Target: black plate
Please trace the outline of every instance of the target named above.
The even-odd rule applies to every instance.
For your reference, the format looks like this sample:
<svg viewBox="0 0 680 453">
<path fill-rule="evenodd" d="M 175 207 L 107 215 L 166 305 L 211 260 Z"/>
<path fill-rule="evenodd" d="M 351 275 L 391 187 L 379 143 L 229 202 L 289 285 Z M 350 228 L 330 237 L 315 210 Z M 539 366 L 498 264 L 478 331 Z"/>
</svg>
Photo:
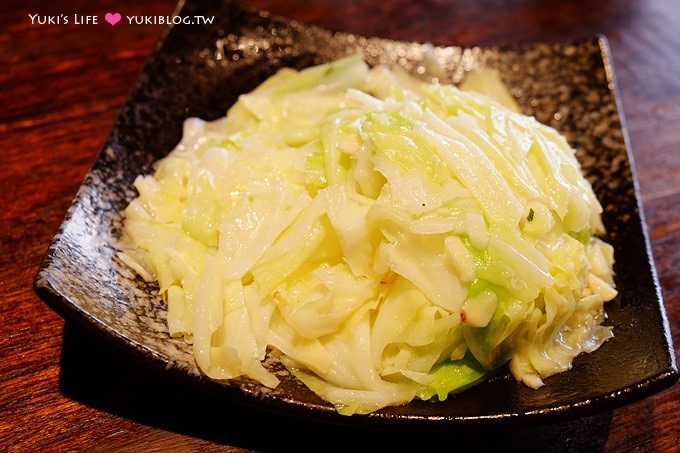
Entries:
<svg viewBox="0 0 680 453">
<path fill-rule="evenodd" d="M 154 286 L 142 283 L 115 257 L 121 230 L 121 212 L 135 195 L 131 186 L 136 175 L 150 171 L 152 163 L 172 150 L 181 137 L 183 120 L 191 115 L 211 120 L 222 116 L 240 93 L 247 92 L 283 66 L 302 68 L 361 50 L 369 64 L 396 63 L 416 73 L 428 46 L 333 32 L 268 16 L 227 2 L 190 0 L 182 6 L 181 16 L 215 16 L 215 23 L 209 26 L 181 25 L 168 28 L 141 73 L 53 240 L 35 280 L 36 291 L 55 311 L 96 331 L 107 340 L 167 374 L 221 396 L 258 407 L 327 422 L 375 426 L 444 427 L 461 424 L 544 421 L 576 416 L 629 403 L 671 386 L 679 378 L 674 351 L 639 202 L 632 162 L 615 93 L 615 82 L 605 38 L 596 37 L 565 43 L 483 48 L 435 47 L 434 54 L 456 82 L 469 70 L 486 65 L 497 68 L 524 112 L 562 131 L 573 146 L 605 210 L 603 219 L 616 254 L 616 278 L 620 295 L 607 305 L 608 323 L 614 326 L 615 337 L 594 353 L 577 357 L 571 371 L 548 378 L 544 387 L 535 391 L 517 383 L 506 372 L 442 403 L 417 402 L 361 416 L 344 417 L 289 375 L 275 391 L 267 391 L 247 378 L 221 383 L 199 375 L 189 346 L 166 335 L 165 312 Z"/>
</svg>

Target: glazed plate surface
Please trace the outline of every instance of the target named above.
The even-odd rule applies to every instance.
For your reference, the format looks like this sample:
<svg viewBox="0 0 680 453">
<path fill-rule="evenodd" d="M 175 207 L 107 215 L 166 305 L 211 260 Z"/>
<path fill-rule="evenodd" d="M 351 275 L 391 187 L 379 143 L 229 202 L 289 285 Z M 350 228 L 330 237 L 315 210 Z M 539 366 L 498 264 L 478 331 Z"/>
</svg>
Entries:
<svg viewBox="0 0 680 453">
<path fill-rule="evenodd" d="M 672 385 L 678 377 L 674 351 L 643 219 L 624 124 L 616 98 L 615 81 L 605 37 L 592 37 L 573 42 L 506 47 L 464 48 L 395 41 L 333 32 L 269 16 L 228 2 L 188 0 L 182 7 L 181 16 L 215 16 L 215 22 L 207 26 L 178 25 L 167 29 L 140 74 L 50 246 L 35 280 L 36 291 L 55 311 L 94 332 L 164 374 L 227 399 L 286 414 L 334 423 L 386 426 L 447 427 L 460 424 L 491 423 L 524 423 L 580 416 L 636 401 Z M 362 416 L 343 417 L 288 374 L 277 389 L 269 390 L 246 378 L 221 383 L 203 377 L 196 368 L 190 346 L 167 335 L 165 308 L 155 286 L 138 279 L 117 257 L 124 207 L 136 195 L 131 185 L 138 174 L 152 172 L 152 163 L 172 151 L 182 135 L 182 122 L 189 116 L 210 120 L 223 116 L 239 95 L 249 91 L 282 67 L 302 68 L 361 51 L 369 64 L 395 63 L 416 74 L 425 70 L 426 55 L 430 50 L 455 83 L 469 71 L 482 67 L 496 67 L 523 111 L 560 130 L 571 143 L 604 208 L 603 220 L 617 257 L 615 268 L 619 296 L 607 305 L 608 322 L 616 335 L 593 354 L 576 357 L 572 370 L 547 379 L 545 386 L 535 391 L 517 383 L 505 372 L 442 403 L 416 402 Z"/>
</svg>

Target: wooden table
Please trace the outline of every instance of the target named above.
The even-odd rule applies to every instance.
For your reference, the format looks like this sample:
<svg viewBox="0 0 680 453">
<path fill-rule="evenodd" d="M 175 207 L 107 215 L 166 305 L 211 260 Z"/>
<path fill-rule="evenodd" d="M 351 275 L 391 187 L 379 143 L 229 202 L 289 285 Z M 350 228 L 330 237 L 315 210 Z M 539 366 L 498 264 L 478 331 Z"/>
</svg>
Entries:
<svg viewBox="0 0 680 453">
<path fill-rule="evenodd" d="M 125 15 L 156 16 L 171 14 L 175 6 L 172 0 L 65 1 L 9 0 L 0 4 L 0 151 L 4 159 L 0 169 L 0 292 L 0 451 L 168 451 L 223 451 L 274 450 L 283 446 L 313 447 L 307 424 L 246 410 L 234 421 L 210 416 L 211 400 L 159 379 L 125 357 L 118 356 L 76 326 L 66 323 L 36 296 L 31 283 L 47 247 L 145 58 L 149 55 L 164 26 L 103 23 L 104 12 L 119 11 Z M 657 267 L 676 345 L 680 345 L 680 76 L 680 9 L 674 0 L 629 0 L 589 1 L 438 0 L 418 1 L 396 0 L 287 0 L 247 0 L 242 3 L 326 28 L 390 38 L 462 45 L 514 44 L 541 41 L 559 41 L 602 33 L 609 39 Z M 521 447 L 551 451 L 680 451 L 680 385 L 616 410 L 567 422 L 485 434 L 469 433 L 476 445 L 501 451 Z M 360 445 L 361 432 L 329 427 L 316 430 L 330 446 L 448 448 L 461 434 L 444 439 L 425 436 L 374 433 Z M 38 25 L 36 15 L 72 18 L 68 23 Z M 73 23 L 73 14 L 98 16 L 98 25 Z"/>
</svg>

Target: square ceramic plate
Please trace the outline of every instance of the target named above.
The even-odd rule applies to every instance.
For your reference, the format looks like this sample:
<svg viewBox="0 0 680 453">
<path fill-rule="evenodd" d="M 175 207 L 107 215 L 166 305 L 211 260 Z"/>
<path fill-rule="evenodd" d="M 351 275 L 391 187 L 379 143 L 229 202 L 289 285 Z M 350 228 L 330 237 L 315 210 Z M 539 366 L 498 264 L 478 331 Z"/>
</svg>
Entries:
<svg viewBox="0 0 680 453">
<path fill-rule="evenodd" d="M 34 283 L 38 294 L 60 314 L 81 324 L 165 374 L 223 397 L 274 411 L 336 423 L 387 426 L 449 427 L 460 423 L 530 422 L 577 416 L 635 401 L 669 386 L 679 378 L 669 330 L 641 213 L 632 164 L 615 95 L 614 78 L 605 38 L 598 37 L 567 43 L 485 48 L 434 47 L 434 55 L 456 83 L 471 69 L 485 66 L 497 68 L 524 112 L 562 131 L 575 148 L 585 171 L 605 209 L 603 219 L 616 252 L 616 277 L 620 295 L 607 305 L 608 323 L 614 327 L 615 337 L 593 354 L 578 357 L 570 371 L 549 378 L 543 388 L 531 391 L 504 373 L 442 403 L 417 402 L 363 416 L 343 417 L 289 375 L 276 390 L 268 391 L 246 378 L 223 383 L 202 377 L 194 363 L 191 350 L 183 341 L 168 338 L 165 311 L 154 285 L 145 284 L 116 258 L 123 209 L 135 195 L 131 184 L 138 174 L 151 172 L 152 163 L 172 150 L 181 137 L 183 119 L 193 116 L 209 119 L 220 118 L 234 101 L 285 65 L 300 69 L 361 50 L 369 64 L 393 63 L 417 73 L 429 46 L 331 32 L 244 9 L 230 2 L 189 0 L 179 14 L 213 16 L 218 19 L 211 26 L 170 26 L 144 67 L 51 244 Z"/>
</svg>

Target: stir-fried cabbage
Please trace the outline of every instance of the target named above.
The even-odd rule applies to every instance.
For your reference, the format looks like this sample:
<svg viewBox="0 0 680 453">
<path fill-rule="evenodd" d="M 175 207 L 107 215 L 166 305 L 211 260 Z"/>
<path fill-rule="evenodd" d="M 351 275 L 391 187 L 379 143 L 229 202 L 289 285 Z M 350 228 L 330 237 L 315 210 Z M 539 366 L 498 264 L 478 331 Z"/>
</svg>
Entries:
<svg viewBox="0 0 680 453">
<path fill-rule="evenodd" d="M 120 257 L 141 275 L 157 282 L 167 304 L 169 333 L 192 344 L 196 362 L 201 371 L 215 380 L 247 376 L 271 388 L 280 380 L 262 364 L 268 354 L 275 354 L 294 375 L 343 414 L 368 413 L 387 406 L 405 404 L 416 398 L 442 400 L 475 384 L 506 363 L 515 378 L 533 388 L 543 385 L 543 378 L 569 369 L 575 355 L 595 350 L 613 334 L 604 323 L 603 303 L 615 297 L 612 246 L 595 237 L 604 232 L 599 204 L 569 145 L 558 132 L 483 95 L 446 84 L 428 84 L 386 67 L 369 68 L 358 55 L 299 71 L 283 69 L 250 93 L 242 95 L 224 118 L 211 122 L 188 118 L 180 145 L 157 164 L 154 175 L 139 176 L 134 184 L 139 194 L 126 210 L 125 233 L 131 244 Z"/>
</svg>

